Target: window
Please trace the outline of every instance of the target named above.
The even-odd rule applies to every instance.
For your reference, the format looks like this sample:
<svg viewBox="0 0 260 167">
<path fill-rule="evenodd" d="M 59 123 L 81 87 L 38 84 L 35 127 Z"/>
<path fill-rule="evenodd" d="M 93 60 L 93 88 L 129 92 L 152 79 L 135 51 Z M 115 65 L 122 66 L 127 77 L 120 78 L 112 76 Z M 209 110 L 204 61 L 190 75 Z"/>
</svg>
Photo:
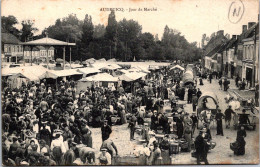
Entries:
<svg viewBox="0 0 260 167">
<path fill-rule="evenodd" d="M 4 52 L 8 52 L 8 48 L 5 44 L 4 48 Z"/>
</svg>

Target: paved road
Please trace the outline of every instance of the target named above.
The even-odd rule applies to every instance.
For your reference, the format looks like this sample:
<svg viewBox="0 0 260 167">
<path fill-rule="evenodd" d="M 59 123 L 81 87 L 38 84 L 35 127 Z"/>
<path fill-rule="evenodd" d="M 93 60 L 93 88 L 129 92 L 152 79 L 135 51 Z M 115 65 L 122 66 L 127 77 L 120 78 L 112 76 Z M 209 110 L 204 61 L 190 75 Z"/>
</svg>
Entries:
<svg viewBox="0 0 260 167">
<path fill-rule="evenodd" d="M 246 155 L 238 157 L 233 154 L 232 150 L 230 150 L 230 143 L 235 141 L 237 131 L 232 128 L 230 129 L 224 129 L 224 136 L 216 136 L 216 127 L 212 127 L 211 132 L 213 139 L 217 144 L 215 148 L 208 153 L 208 160 L 210 164 L 254 164 L 259 163 L 259 130 L 257 126 L 256 131 L 247 131 L 247 137 L 245 138 L 246 142 Z M 135 141 L 130 141 L 130 135 L 128 127 L 127 129 L 127 124 L 120 126 L 113 126 L 113 132 L 111 138 L 116 145 L 119 151 L 119 155 L 125 155 L 133 152 L 135 148 L 140 145 Z M 220 108 L 223 112 L 227 108 L 227 104 L 225 102 L 224 98 L 227 93 L 219 89 L 218 80 L 213 80 L 211 84 L 206 80 L 204 80 L 204 86 L 197 86 L 203 91 L 201 92 L 208 91 L 212 91 L 216 93 L 219 100 Z M 172 164 L 196 164 L 196 159 L 191 157 L 191 153 L 180 153 L 172 157 Z M 99 150 L 101 143 L 101 134 L 100 128 L 92 128 L 93 136 L 93 147 L 97 150 Z M 187 108 L 191 109 L 190 103 Z M 231 88 L 235 84 L 231 83 Z M 224 120 L 223 122 L 223 127 L 225 127 Z"/>
</svg>

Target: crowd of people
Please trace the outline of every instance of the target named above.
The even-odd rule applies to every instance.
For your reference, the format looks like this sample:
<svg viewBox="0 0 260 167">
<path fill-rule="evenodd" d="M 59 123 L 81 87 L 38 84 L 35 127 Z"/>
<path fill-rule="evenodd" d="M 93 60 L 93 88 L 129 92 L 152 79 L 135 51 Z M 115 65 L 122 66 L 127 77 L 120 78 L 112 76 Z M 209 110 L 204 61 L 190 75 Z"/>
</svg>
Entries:
<svg viewBox="0 0 260 167">
<path fill-rule="evenodd" d="M 161 155 L 164 150 L 169 150 L 169 136 L 172 124 L 164 111 L 164 99 L 170 99 L 171 115 L 176 123 L 176 139 L 184 139 L 187 143 L 187 151 L 191 151 L 192 147 L 195 130 L 198 126 L 199 119 L 197 116 L 196 108 L 198 104 L 198 100 L 202 93 L 200 89 L 195 87 L 197 83 L 185 89 L 182 85 L 181 80 L 182 72 L 175 72 L 173 76 L 166 68 L 162 70 L 150 73 L 145 80 L 138 81 L 132 93 L 126 92 L 122 85 L 118 85 L 112 88 L 93 86 L 76 95 L 76 86 L 77 82 L 73 80 L 67 81 L 61 80 L 56 87 L 49 84 L 45 79 L 38 82 L 29 82 L 23 85 L 18 89 L 12 89 L 7 86 L 2 90 L 2 121 L 3 133 L 2 137 L 3 153 L 3 165 L 29 165 L 33 166 L 42 165 L 50 166 L 55 165 L 111 165 L 113 157 L 118 156 L 118 150 L 115 143 L 110 138 L 113 125 L 121 125 L 129 123 L 130 135 L 130 140 L 135 140 L 135 130 L 137 125 L 142 125 L 143 129 L 142 138 L 147 141 L 144 145 L 141 154 L 146 156 L 146 164 L 156 165 L 161 163 Z M 207 164 L 206 155 L 207 151 L 205 141 L 210 142 L 212 138 L 208 124 L 204 125 L 195 141 L 195 146 L 198 160 L 203 159 Z M 99 150 L 93 149 L 93 137 L 90 127 L 101 129 L 102 143 Z M 183 106 L 178 106 L 176 101 L 185 99 L 185 94 L 187 97 L 187 102 L 192 104 L 193 108 L 193 114 L 184 111 Z M 225 115 L 219 114 L 215 117 L 219 121 L 224 117 L 228 123 L 232 111 L 226 111 Z M 155 134 L 161 129 L 165 135 L 161 142 L 156 141 Z M 218 122 L 218 134 L 223 135 L 222 122 Z M 145 121 L 148 117 L 149 124 Z M 238 138 L 239 141 L 243 142 L 241 138 Z M 151 129 L 154 133 L 149 133 Z M 98 150 L 100 154 L 95 154 Z M 239 136 L 246 136 L 243 134 Z"/>
</svg>

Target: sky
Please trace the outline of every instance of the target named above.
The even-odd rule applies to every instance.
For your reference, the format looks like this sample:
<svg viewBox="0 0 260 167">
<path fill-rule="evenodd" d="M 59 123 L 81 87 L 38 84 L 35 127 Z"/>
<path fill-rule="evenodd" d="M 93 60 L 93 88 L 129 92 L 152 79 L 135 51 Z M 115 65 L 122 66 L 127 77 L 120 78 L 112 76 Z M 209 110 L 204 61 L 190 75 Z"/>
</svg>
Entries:
<svg viewBox="0 0 260 167">
<path fill-rule="evenodd" d="M 167 24 L 171 29 L 176 29 L 182 33 L 189 42 L 201 42 L 202 34 L 206 33 L 208 37 L 214 32 L 220 30 L 224 30 L 224 34 L 228 33 L 232 36 L 241 34 L 242 30 L 242 25 L 258 21 L 259 5 L 258 0 L 122 0 L 42 0 L 1 0 L 1 15 L 3 16 L 14 15 L 20 24 L 22 20 L 29 19 L 34 20 L 35 25 L 39 30 L 38 35 L 45 28 L 51 25 L 55 24 L 56 19 L 65 17 L 72 13 L 76 14 L 79 19 L 82 21 L 87 13 L 92 16 L 93 25 L 102 24 L 106 25 L 109 11 L 101 11 L 102 8 L 121 8 L 125 11 L 116 11 L 116 20 L 119 21 L 124 18 L 128 19 L 132 19 L 138 22 L 142 27 L 142 32 L 151 32 L 153 35 L 158 34 L 160 39 Z M 240 5 L 241 9 L 238 17 L 229 17 L 229 11 L 238 10 Z M 155 9 L 157 11 L 144 11 L 144 8 Z M 241 15 L 241 19 L 236 24 L 231 22 L 237 22 L 232 19 L 238 20 Z M 128 8 L 135 9 L 137 11 L 132 11 Z M 21 29 L 21 24 L 16 26 Z M 139 7 L 142 11 L 138 11 Z"/>
</svg>

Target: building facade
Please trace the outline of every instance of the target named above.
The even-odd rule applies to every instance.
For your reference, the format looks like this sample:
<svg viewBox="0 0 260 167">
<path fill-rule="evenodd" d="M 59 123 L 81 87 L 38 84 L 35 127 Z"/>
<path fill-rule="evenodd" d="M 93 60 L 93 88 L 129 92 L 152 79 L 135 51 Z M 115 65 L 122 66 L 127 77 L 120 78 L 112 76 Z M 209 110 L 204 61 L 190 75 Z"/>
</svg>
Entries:
<svg viewBox="0 0 260 167">
<path fill-rule="evenodd" d="M 2 62 L 13 62 L 17 63 L 21 60 L 23 59 L 23 49 L 22 45 L 18 44 L 20 43 L 20 40 L 12 34 L 8 33 L 1 33 L 2 55 Z"/>
<path fill-rule="evenodd" d="M 25 62 L 31 62 L 31 58 L 33 62 L 45 62 L 47 61 L 47 57 L 48 55 L 48 60 L 54 60 L 54 47 L 52 47 L 48 48 L 48 51 L 45 47 L 41 46 L 30 47 L 26 46 L 24 50 L 24 56 Z"/>
</svg>

